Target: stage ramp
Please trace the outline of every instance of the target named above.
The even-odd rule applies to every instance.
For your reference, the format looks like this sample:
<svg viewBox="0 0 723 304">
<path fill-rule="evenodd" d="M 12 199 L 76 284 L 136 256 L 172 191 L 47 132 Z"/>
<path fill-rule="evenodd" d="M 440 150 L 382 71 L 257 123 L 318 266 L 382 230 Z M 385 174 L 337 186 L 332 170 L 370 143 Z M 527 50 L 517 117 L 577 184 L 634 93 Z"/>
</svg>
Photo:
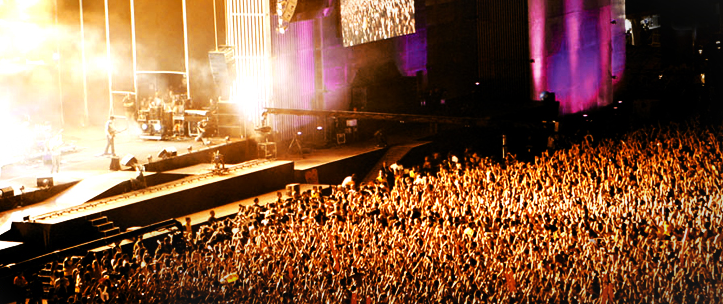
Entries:
<svg viewBox="0 0 723 304">
<path fill-rule="evenodd" d="M 64 192 L 48 199 L 48 203 L 53 204 L 58 207 L 58 210 L 65 208 L 77 206 L 90 201 L 103 198 L 105 193 L 119 187 L 127 187 L 130 191 L 130 180 L 138 176 L 138 172 L 132 171 L 115 171 L 103 174 L 96 177 L 84 179 Z"/>
</svg>

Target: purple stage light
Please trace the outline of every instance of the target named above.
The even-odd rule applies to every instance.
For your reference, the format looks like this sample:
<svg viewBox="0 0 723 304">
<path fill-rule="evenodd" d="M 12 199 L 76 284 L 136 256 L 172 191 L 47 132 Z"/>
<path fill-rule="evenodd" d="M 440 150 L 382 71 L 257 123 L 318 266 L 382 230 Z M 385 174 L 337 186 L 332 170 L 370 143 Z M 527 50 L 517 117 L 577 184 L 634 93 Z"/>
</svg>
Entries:
<svg viewBox="0 0 723 304">
<path fill-rule="evenodd" d="M 614 75 L 623 75 L 624 69 L 625 51 L 624 26 L 623 22 L 612 24 L 611 20 L 624 19 L 624 0 L 618 0 L 605 5 L 591 5 L 584 0 L 529 0 L 529 26 L 532 82 L 532 96 L 536 96 L 545 91 L 555 91 L 563 114 L 575 113 L 607 105 L 613 102 L 612 98 L 614 86 L 622 79 Z M 548 8 L 563 8 L 558 12 L 548 12 Z"/>
</svg>

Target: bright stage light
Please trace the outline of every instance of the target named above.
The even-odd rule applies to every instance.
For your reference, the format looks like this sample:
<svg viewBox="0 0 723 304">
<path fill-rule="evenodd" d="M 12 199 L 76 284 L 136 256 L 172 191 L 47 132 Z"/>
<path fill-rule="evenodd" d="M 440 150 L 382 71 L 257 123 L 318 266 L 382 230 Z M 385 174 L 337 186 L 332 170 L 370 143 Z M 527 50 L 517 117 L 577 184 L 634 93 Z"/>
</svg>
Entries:
<svg viewBox="0 0 723 304">
<path fill-rule="evenodd" d="M 110 59 L 104 56 L 100 56 L 96 58 L 96 66 L 100 69 L 105 71 L 106 70 L 114 68 Z"/>
<path fill-rule="evenodd" d="M 271 9 L 269 1 L 253 0 L 249 1 L 235 0 L 227 0 L 226 5 L 226 13 L 229 21 L 227 25 L 227 33 L 230 45 L 242 46 L 233 49 L 234 57 L 238 58 L 235 67 L 236 78 L 232 84 L 230 101 L 239 105 L 240 111 L 244 115 L 244 119 L 254 125 L 259 124 L 263 107 L 270 99 L 272 85 L 271 58 L 271 34 L 268 30 L 272 28 Z"/>
</svg>

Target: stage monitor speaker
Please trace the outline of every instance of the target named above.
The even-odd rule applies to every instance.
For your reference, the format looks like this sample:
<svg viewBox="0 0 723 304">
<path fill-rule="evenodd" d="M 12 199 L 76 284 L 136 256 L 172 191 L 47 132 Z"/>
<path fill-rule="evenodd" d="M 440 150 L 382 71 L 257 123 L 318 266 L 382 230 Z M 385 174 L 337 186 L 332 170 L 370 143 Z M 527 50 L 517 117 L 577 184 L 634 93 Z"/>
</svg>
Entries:
<svg viewBox="0 0 723 304">
<path fill-rule="evenodd" d="M 122 166 L 131 167 L 132 167 L 138 164 L 138 160 L 137 159 L 134 155 L 130 154 L 126 154 L 121 160 L 120 163 Z"/>
<path fill-rule="evenodd" d="M 219 90 L 219 94 L 222 99 L 228 100 L 230 96 L 230 87 L 233 80 L 232 74 L 229 72 L 232 70 L 228 63 L 225 52 L 208 52 L 210 68 L 213 79 Z"/>
<path fill-rule="evenodd" d="M 54 185 L 54 181 L 52 176 L 48 177 L 37 177 L 36 181 L 37 187 L 42 188 L 49 187 L 53 187 Z"/>
<path fill-rule="evenodd" d="M 111 158 L 111 163 L 110 161 L 109 169 L 113 171 L 117 171 L 121 170 L 120 162 L 120 158 L 115 156 Z"/>
<path fill-rule="evenodd" d="M 0 188 L 0 197 L 5 198 L 14 196 L 14 189 L 11 187 L 3 187 L 5 188 Z"/>
<path fill-rule="evenodd" d="M 292 183 L 294 184 L 287 184 L 286 186 L 287 196 L 292 197 L 293 197 L 294 192 L 295 193 L 300 195 L 301 194 L 300 189 L 300 184 L 296 183 Z"/>
<path fill-rule="evenodd" d="M 178 153 L 176 148 L 172 146 L 170 147 L 164 148 L 164 149 L 160 151 L 157 155 L 158 158 L 164 159 L 177 156 Z"/>
</svg>

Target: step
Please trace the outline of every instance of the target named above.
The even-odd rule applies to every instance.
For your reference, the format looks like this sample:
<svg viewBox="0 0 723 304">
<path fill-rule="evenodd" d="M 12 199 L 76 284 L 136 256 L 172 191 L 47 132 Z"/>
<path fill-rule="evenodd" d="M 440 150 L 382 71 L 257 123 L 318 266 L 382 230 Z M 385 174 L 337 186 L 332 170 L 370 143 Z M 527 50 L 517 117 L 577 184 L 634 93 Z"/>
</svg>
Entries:
<svg viewBox="0 0 723 304">
<path fill-rule="evenodd" d="M 100 231 L 103 235 L 105 237 L 118 234 L 120 233 L 120 228 L 118 227 L 114 227 L 109 229 Z"/>
<path fill-rule="evenodd" d="M 108 218 L 106 216 L 102 216 L 97 218 L 91 219 L 89 221 L 90 223 L 95 226 L 108 222 Z"/>
<path fill-rule="evenodd" d="M 95 225 L 94 226 L 98 231 L 102 231 L 110 229 L 114 227 L 114 223 L 112 222 L 106 222 L 101 224 Z"/>
</svg>

